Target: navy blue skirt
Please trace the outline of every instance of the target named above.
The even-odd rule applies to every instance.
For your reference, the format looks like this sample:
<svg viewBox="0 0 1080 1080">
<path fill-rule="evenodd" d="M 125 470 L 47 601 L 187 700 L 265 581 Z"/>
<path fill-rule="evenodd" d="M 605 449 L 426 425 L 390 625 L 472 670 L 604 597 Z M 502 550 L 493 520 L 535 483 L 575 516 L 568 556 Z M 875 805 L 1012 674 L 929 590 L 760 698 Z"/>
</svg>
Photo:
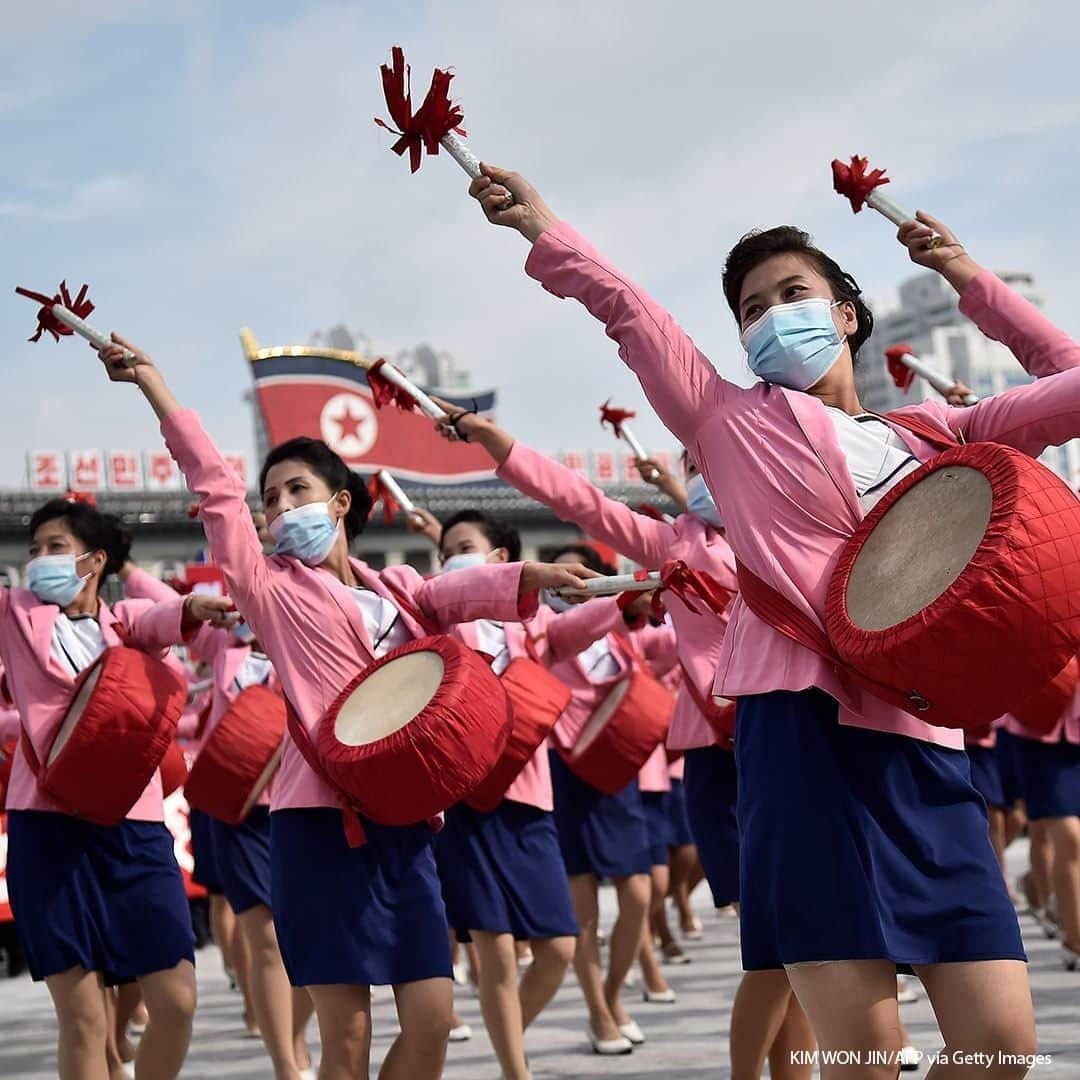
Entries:
<svg viewBox="0 0 1080 1080">
<path fill-rule="evenodd" d="M 673 832 L 671 827 L 670 814 L 671 792 L 642 792 L 641 796 L 645 812 L 648 836 L 650 862 L 652 866 L 666 866 L 669 861 L 669 849 L 672 845 Z"/>
<path fill-rule="evenodd" d="M 998 757 L 993 747 L 968 746 L 966 750 L 970 763 L 972 784 L 989 806 L 1005 809 L 1006 804 L 998 766 Z"/>
<path fill-rule="evenodd" d="M 995 751 L 1006 808 L 1011 808 L 1024 797 L 1015 760 L 1015 745 L 1018 738 L 1003 728 L 998 728 L 996 736 Z"/>
<path fill-rule="evenodd" d="M 452 973 L 446 916 L 432 846 L 432 835 L 425 823 L 404 827 L 383 826 L 363 819 L 368 843 L 351 849 L 345 838 L 341 810 L 327 808 L 281 809 L 270 814 L 273 912 L 280 948 L 291 983 L 295 986 L 331 984 L 392 985 L 436 977 L 450 978 Z"/>
<path fill-rule="evenodd" d="M 1043 743 L 1016 736 L 1013 740 L 1013 753 L 1028 818 L 1032 820 L 1080 816 L 1080 746 L 1062 740 L 1055 743 Z"/>
<path fill-rule="evenodd" d="M 587 874 L 612 878 L 650 872 L 651 864 L 647 823 L 641 795 L 636 778 L 616 795 L 606 795 L 579 778 L 571 771 L 556 750 L 549 751 L 554 797 L 554 816 L 566 875 Z"/>
<path fill-rule="evenodd" d="M 671 832 L 671 847 L 679 847 L 693 845 L 694 841 L 690 828 L 687 812 L 685 787 L 683 780 L 673 778 L 668 807 Z"/>
<path fill-rule="evenodd" d="M 259 905 L 271 908 L 271 871 L 269 806 L 255 806 L 240 825 L 231 825 L 212 819 L 213 844 L 222 890 L 232 909 L 238 915 Z"/>
<path fill-rule="evenodd" d="M 577 935 L 578 931 L 552 813 L 511 800 L 503 800 L 493 812 L 483 814 L 462 804 L 447 810 L 445 828 L 436 839 L 436 854 L 449 923 L 460 941 L 470 941 L 470 930 L 512 934 L 517 940 L 535 940 Z"/>
<path fill-rule="evenodd" d="M 41 980 L 76 966 L 102 973 L 111 984 L 174 968 L 183 959 L 194 962 L 194 937 L 188 901 L 174 851 L 174 839 L 163 823 L 126 820 L 115 826 L 99 826 L 61 813 L 19 810 L 9 812 L 7 878 L 16 930 L 34 980 Z"/>
<path fill-rule="evenodd" d="M 192 880 L 212 894 L 219 894 L 223 892 L 221 879 L 217 864 L 214 841 L 213 819 L 204 812 L 191 808 L 189 820 L 194 867 L 192 873 Z"/>
<path fill-rule="evenodd" d="M 725 907 L 739 900 L 739 833 L 736 818 L 738 788 L 735 754 L 714 745 L 685 751 L 684 776 L 687 814 L 693 839 L 717 908 Z"/>
<path fill-rule="evenodd" d="M 804 962 L 883 958 L 908 965 L 1000 959 L 1025 960 L 1017 919 L 989 838 L 985 804 L 971 783 L 967 755 L 903 736 L 839 725 L 837 702 L 818 690 L 776 692 L 739 698 L 736 749 L 739 778 L 741 937 L 744 969 L 757 970 Z"/>
</svg>

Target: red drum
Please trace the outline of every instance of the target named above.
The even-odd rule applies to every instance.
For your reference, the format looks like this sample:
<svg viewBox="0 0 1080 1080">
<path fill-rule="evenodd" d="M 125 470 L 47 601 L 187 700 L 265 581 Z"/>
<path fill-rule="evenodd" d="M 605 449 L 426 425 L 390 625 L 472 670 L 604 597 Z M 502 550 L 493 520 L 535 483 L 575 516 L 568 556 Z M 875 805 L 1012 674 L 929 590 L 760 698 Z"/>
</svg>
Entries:
<svg viewBox="0 0 1080 1080">
<path fill-rule="evenodd" d="M 1080 641 L 1080 500 L 1054 473 L 1023 453 L 992 443 L 973 443 L 945 451 L 905 478 L 871 511 L 842 550 L 827 593 L 826 622 L 829 637 L 838 656 L 859 673 L 904 700 L 909 711 L 933 725 L 974 729 L 1019 705 L 1041 689 L 1074 658 Z"/>
<path fill-rule="evenodd" d="M 649 674 L 639 670 L 617 684 L 594 712 L 578 737 L 566 760 L 568 766 L 578 777 L 605 794 L 616 794 L 630 783 L 658 745 L 665 739 L 674 709 L 674 699 L 670 692 Z"/>
<path fill-rule="evenodd" d="M 539 664 L 525 657 L 513 658 L 499 678 L 511 702 L 513 721 L 506 747 L 492 771 L 465 801 L 473 809 L 483 812 L 493 811 L 502 800 L 506 791 L 547 737 L 570 701 L 571 692 L 565 685 Z"/>
<path fill-rule="evenodd" d="M 175 739 L 170 745 L 159 767 L 161 775 L 163 797 L 166 798 L 179 789 L 183 787 L 188 776 L 188 768 L 183 749 Z"/>
<path fill-rule="evenodd" d="M 162 662 L 144 652 L 123 646 L 110 647 L 77 678 L 72 701 L 43 763 L 32 762 L 41 789 L 71 813 L 103 826 L 121 822 L 151 780 L 175 736 L 176 726 L 186 701 L 187 688 L 182 679 Z"/>
<path fill-rule="evenodd" d="M 494 768 L 507 744 L 512 718 L 509 694 L 484 658 L 454 638 L 438 636 L 419 639 L 392 650 L 349 684 L 319 722 L 317 741 L 319 759 L 327 777 L 353 801 L 359 811 L 378 823 L 400 826 L 424 821 L 469 796 Z"/>
<path fill-rule="evenodd" d="M 12 739 L 4 742 L 0 747 L 0 813 L 6 808 L 6 795 L 13 764 L 14 756 L 18 751 L 19 739 Z"/>
<path fill-rule="evenodd" d="M 189 805 L 227 824 L 236 825 L 244 821 L 271 780 L 280 763 L 286 724 L 286 704 L 282 695 L 264 686 L 250 686 L 239 694 L 226 711 L 196 757 L 185 785 L 185 794 Z"/>
<path fill-rule="evenodd" d="M 1080 665 L 1074 656 L 1061 672 L 1033 696 L 1011 710 L 1013 716 L 1033 734 L 1042 736 L 1049 733 L 1061 719 L 1063 714 L 1072 702 L 1080 675 Z"/>
</svg>

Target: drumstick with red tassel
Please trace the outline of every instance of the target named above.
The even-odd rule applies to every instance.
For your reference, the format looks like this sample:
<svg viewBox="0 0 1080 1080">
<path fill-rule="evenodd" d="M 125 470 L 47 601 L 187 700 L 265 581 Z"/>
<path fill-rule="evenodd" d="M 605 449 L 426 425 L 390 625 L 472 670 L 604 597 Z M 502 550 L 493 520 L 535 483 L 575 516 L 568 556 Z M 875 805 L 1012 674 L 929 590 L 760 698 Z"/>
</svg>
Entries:
<svg viewBox="0 0 1080 1080">
<path fill-rule="evenodd" d="M 956 384 L 945 376 L 916 356 L 911 346 L 907 344 L 897 344 L 885 349 L 888 370 L 896 386 L 907 393 L 916 375 L 922 377 L 941 395 L 947 397 Z M 964 405 L 975 405 L 979 399 L 977 395 L 969 392 L 963 397 Z"/>
<path fill-rule="evenodd" d="M 600 420 L 601 426 L 610 425 L 615 435 L 626 442 L 637 461 L 647 461 L 648 455 L 641 443 L 634 435 L 625 421 L 636 417 L 636 412 L 611 406 L 610 399 L 600 407 Z M 656 469 L 652 469 L 649 479 L 653 480 L 657 479 L 659 475 Z"/>
<path fill-rule="evenodd" d="M 37 328 L 29 340 L 36 343 L 47 331 L 58 342 L 61 336 L 70 336 L 74 332 L 93 344 L 99 350 L 112 341 L 109 337 L 85 321 L 85 317 L 94 310 L 94 304 L 86 297 L 88 286 L 84 284 L 74 299 L 70 295 L 65 281 L 61 282 L 57 293 L 53 298 L 17 285 L 16 293 L 40 303 Z M 123 356 L 124 365 L 131 367 L 135 362 L 134 354 L 129 350 L 125 350 Z"/>
<path fill-rule="evenodd" d="M 373 508 L 376 501 L 381 498 L 383 506 L 384 522 L 390 524 L 399 508 L 407 515 L 419 521 L 423 521 L 415 506 L 390 472 L 384 469 L 377 472 L 372 476 L 369 485 L 369 492 L 372 498 Z"/>
<path fill-rule="evenodd" d="M 416 408 L 433 420 L 444 421 L 448 419 L 446 412 L 401 371 L 383 359 L 372 361 L 361 359 L 360 363 L 366 370 L 368 383 L 377 409 L 388 403 L 408 412 Z"/>
<path fill-rule="evenodd" d="M 569 598 L 582 598 L 607 597 L 628 592 L 646 592 L 661 587 L 661 575 L 659 571 L 648 571 L 640 570 L 631 574 L 611 575 L 591 579 L 580 589 L 567 586 L 561 586 L 551 591 L 558 595 Z"/>
</svg>

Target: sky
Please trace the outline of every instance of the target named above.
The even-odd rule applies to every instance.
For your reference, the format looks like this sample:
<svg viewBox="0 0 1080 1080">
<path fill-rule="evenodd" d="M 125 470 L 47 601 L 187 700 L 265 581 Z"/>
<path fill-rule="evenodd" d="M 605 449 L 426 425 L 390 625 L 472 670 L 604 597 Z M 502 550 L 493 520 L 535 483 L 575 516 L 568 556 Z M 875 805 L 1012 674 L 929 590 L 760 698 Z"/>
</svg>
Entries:
<svg viewBox="0 0 1080 1080">
<path fill-rule="evenodd" d="M 867 210 L 856 217 L 831 188 L 829 161 L 858 151 L 889 170 L 894 201 L 928 210 L 951 225 L 976 259 L 993 268 L 1032 270 L 1047 294 L 1050 317 L 1080 336 L 1080 102 L 1075 79 L 1080 26 L 1071 5 L 1048 0 L 883 4 L 624 0 L 544 3 L 166 2 L 53 0 L 45 18 L 40 3 L 6 0 L 0 39 L 0 244 L 7 281 L 0 293 L 0 488 L 22 487 L 28 448 L 157 449 L 161 441 L 149 408 L 133 387 L 109 384 L 87 345 L 74 339 L 27 344 L 36 309 L 12 290 L 90 282 L 96 325 L 120 331 L 152 354 L 183 403 L 195 408 L 221 446 L 253 452 L 248 370 L 237 335 L 246 324 L 264 346 L 296 343 L 339 322 L 364 333 L 381 355 L 427 341 L 473 371 L 475 386 L 500 389 L 499 421 L 540 450 L 611 446 L 597 426 L 597 406 L 606 398 L 639 411 L 634 431 L 649 447 L 673 446 L 600 326 L 575 303 L 557 301 L 524 275 L 525 240 L 484 222 L 460 169 L 443 154 L 412 176 L 372 117 L 386 114 L 377 69 L 394 43 L 403 45 L 421 97 L 434 66 L 455 67 L 453 90 L 477 154 L 528 176 L 555 211 L 668 307 L 725 376 L 746 384 L 750 375 L 719 285 L 724 254 L 749 228 L 798 223 L 884 303 L 912 268 L 887 221 Z"/>
</svg>

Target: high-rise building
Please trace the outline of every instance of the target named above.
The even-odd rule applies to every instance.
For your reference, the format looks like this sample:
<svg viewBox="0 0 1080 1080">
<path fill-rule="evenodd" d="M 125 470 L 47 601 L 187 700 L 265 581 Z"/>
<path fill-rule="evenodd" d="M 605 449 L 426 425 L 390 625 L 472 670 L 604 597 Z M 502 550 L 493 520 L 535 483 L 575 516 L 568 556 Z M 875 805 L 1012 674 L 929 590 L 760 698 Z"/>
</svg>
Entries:
<svg viewBox="0 0 1080 1080">
<path fill-rule="evenodd" d="M 899 304 L 891 308 L 875 307 L 875 332 L 861 350 L 857 381 L 862 404 L 868 409 L 880 413 L 938 395 L 924 380 L 917 378 L 907 393 L 896 387 L 886 368 L 884 350 L 900 342 L 910 345 L 914 353 L 941 373 L 968 386 L 980 399 L 1032 381 L 1007 347 L 984 336 L 971 321 L 959 312 L 957 293 L 937 272 L 925 271 L 903 281 L 898 288 Z M 1073 441 L 1062 447 L 1049 449 L 1041 460 L 1075 488 L 1080 487 L 1080 441 Z M 1046 301 L 1031 274 L 1020 272 L 997 272 L 1001 279 L 1033 304 L 1042 309 Z"/>
</svg>

